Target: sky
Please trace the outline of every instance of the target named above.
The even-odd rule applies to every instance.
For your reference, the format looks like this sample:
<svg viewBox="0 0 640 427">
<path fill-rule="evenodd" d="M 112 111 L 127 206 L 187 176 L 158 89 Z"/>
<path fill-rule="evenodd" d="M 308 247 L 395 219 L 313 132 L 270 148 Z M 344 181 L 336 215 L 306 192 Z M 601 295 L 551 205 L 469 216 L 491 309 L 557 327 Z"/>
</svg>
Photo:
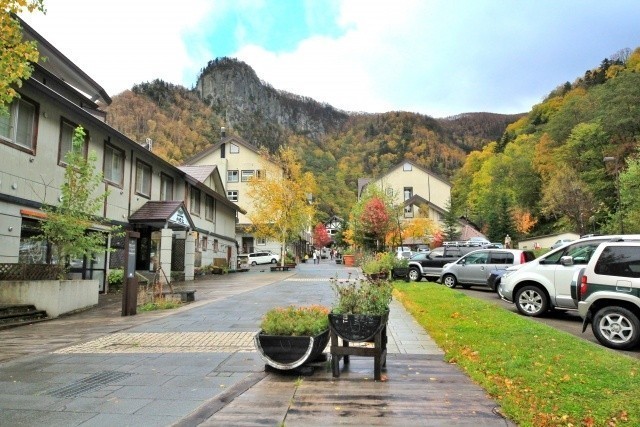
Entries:
<svg viewBox="0 0 640 427">
<path fill-rule="evenodd" d="M 181 0 L 175 3 L 155 0 L 44 0 L 47 13 L 22 14 L 23 19 L 113 96 L 139 83 L 158 79 L 192 88 L 209 60 L 226 56 L 242 60 L 255 70 L 259 78 L 275 88 L 317 100 L 346 111 L 376 113 L 391 111 L 409 111 L 442 118 L 468 112 L 520 113 L 529 111 L 557 86 L 574 80 L 623 48 L 640 48 L 640 0 L 392 0 Z"/>
</svg>

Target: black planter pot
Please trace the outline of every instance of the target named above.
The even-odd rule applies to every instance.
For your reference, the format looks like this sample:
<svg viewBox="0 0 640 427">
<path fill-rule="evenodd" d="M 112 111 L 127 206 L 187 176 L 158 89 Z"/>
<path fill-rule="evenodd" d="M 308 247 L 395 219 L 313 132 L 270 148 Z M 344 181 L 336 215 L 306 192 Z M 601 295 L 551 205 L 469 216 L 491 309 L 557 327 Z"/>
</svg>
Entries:
<svg viewBox="0 0 640 427">
<path fill-rule="evenodd" d="M 282 370 L 288 370 L 297 368 L 305 363 L 313 361 L 321 355 L 328 344 L 329 338 L 329 330 L 327 330 L 316 336 L 290 336 L 266 335 L 262 331 L 255 335 L 254 340 L 256 347 L 262 358 L 268 365 L 274 368 Z"/>
<path fill-rule="evenodd" d="M 354 314 L 341 314 L 329 313 L 329 322 L 331 331 L 336 333 L 341 339 L 351 342 L 355 342 L 370 341 L 374 336 L 378 332 L 387 324 L 389 311 L 382 315 Z"/>
<path fill-rule="evenodd" d="M 392 278 L 394 279 L 398 279 L 403 278 L 407 280 L 408 280 L 409 271 L 409 267 L 394 267 L 392 270 Z"/>
</svg>

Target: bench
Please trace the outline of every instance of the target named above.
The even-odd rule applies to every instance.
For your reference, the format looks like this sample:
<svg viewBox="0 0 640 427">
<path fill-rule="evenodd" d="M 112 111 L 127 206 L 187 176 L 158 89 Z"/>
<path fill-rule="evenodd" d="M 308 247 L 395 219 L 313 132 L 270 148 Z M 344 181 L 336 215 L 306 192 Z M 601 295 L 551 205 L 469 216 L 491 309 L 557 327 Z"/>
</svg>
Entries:
<svg viewBox="0 0 640 427">
<path fill-rule="evenodd" d="M 167 295 L 174 295 L 179 294 L 182 302 L 191 302 L 195 301 L 195 294 L 196 290 L 174 290 L 173 292 L 169 291 L 163 291 L 162 293 L 163 297 Z"/>
<path fill-rule="evenodd" d="M 274 272 L 275 271 L 288 271 L 292 268 L 295 268 L 295 265 L 285 265 L 283 266 L 280 265 L 276 266 L 272 266 L 270 267 L 270 271 Z"/>
</svg>

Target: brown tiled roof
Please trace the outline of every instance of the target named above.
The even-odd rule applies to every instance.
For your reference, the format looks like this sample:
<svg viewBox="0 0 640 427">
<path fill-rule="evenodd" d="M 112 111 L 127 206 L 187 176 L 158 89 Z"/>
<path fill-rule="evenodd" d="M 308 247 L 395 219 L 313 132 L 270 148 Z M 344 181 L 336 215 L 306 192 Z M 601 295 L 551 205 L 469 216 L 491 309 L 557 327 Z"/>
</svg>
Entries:
<svg viewBox="0 0 640 427">
<path fill-rule="evenodd" d="M 177 211 L 179 207 L 184 205 L 182 201 L 148 201 L 143 206 L 130 216 L 129 222 L 165 222 Z"/>
</svg>

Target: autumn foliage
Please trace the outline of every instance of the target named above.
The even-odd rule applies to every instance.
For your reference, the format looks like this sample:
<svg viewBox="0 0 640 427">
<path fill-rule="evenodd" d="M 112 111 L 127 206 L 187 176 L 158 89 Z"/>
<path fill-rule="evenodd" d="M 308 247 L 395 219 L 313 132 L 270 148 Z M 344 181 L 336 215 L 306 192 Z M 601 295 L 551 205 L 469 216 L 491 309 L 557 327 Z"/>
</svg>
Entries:
<svg viewBox="0 0 640 427">
<path fill-rule="evenodd" d="M 313 242 L 315 247 L 320 248 L 324 247 L 329 244 L 332 240 L 327 232 L 326 228 L 323 223 L 319 223 L 314 227 L 313 234 Z"/>
</svg>

